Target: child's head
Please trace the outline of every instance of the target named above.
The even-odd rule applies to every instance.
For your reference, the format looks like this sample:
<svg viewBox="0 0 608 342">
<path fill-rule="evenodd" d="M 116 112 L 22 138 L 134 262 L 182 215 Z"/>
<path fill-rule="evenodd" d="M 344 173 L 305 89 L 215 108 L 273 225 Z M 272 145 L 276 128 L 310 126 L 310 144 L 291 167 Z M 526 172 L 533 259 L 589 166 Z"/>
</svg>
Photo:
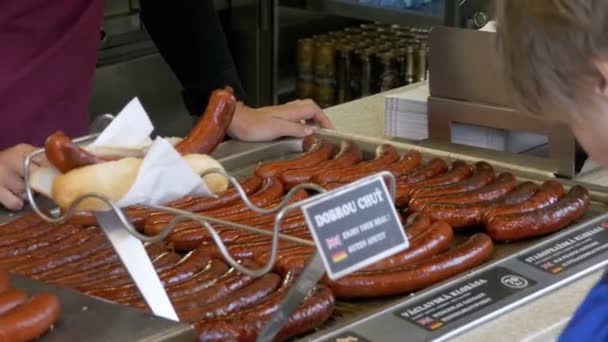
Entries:
<svg viewBox="0 0 608 342">
<path fill-rule="evenodd" d="M 608 0 L 498 0 L 497 32 L 507 78 L 512 85 L 517 103 L 530 112 L 570 123 L 577 138 L 593 159 L 608 167 Z"/>
</svg>

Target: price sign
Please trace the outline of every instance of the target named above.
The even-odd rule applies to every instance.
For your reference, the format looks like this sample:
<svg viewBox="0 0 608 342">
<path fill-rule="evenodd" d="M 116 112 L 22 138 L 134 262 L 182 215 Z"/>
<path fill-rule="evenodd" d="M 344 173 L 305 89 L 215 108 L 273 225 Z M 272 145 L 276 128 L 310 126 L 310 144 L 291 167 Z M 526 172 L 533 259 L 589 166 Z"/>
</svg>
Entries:
<svg viewBox="0 0 608 342">
<path fill-rule="evenodd" d="M 409 242 L 405 234 L 389 192 L 381 176 L 373 176 L 333 191 L 314 200 L 301 207 L 325 266 L 328 276 L 334 280 L 408 248 Z"/>
</svg>

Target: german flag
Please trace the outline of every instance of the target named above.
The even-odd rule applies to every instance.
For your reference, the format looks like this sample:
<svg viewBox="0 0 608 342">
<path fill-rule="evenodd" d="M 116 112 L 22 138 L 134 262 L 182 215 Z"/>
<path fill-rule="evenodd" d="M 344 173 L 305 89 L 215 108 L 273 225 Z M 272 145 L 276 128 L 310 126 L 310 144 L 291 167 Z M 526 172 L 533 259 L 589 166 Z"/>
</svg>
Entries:
<svg viewBox="0 0 608 342">
<path fill-rule="evenodd" d="M 441 322 L 436 322 L 432 323 L 429 327 L 430 330 L 435 330 L 443 326 L 443 323 Z"/>
<path fill-rule="evenodd" d="M 332 255 L 332 261 L 335 263 L 341 262 L 341 261 L 345 260 L 348 256 L 347 252 L 344 250 L 342 250 L 333 254 Z"/>
</svg>

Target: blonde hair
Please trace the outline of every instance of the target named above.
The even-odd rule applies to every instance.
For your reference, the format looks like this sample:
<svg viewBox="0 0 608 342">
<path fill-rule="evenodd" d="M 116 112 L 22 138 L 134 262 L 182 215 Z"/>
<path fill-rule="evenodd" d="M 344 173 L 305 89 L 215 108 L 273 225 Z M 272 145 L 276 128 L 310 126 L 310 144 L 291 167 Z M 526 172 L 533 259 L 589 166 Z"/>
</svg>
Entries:
<svg viewBox="0 0 608 342">
<path fill-rule="evenodd" d="M 599 96 L 597 89 L 605 87 L 604 80 L 594 61 L 604 60 L 608 61 L 608 0 L 499 0 L 497 8 L 497 28 L 498 44 L 507 80 L 513 90 L 515 103 L 530 113 L 544 115 L 553 119 L 570 122 L 590 119 L 588 115 L 600 113 L 600 105 L 604 100 L 604 96 Z"/>
</svg>

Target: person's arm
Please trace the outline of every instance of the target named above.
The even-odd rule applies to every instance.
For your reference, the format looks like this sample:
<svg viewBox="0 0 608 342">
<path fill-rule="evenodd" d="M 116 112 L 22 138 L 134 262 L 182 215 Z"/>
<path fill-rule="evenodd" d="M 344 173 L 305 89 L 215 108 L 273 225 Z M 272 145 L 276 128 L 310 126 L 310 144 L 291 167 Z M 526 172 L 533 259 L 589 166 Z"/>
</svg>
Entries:
<svg viewBox="0 0 608 342">
<path fill-rule="evenodd" d="M 236 98 L 241 101 L 245 101 L 245 93 L 241 83 L 216 11 L 213 2 L 209 0 L 187 0 L 173 1 L 141 0 L 141 19 L 146 29 L 155 43 L 160 53 L 172 69 L 184 88 L 183 94 L 186 105 L 192 115 L 201 115 L 212 91 L 218 88 L 224 88 L 227 84 L 234 89 Z"/>
</svg>

